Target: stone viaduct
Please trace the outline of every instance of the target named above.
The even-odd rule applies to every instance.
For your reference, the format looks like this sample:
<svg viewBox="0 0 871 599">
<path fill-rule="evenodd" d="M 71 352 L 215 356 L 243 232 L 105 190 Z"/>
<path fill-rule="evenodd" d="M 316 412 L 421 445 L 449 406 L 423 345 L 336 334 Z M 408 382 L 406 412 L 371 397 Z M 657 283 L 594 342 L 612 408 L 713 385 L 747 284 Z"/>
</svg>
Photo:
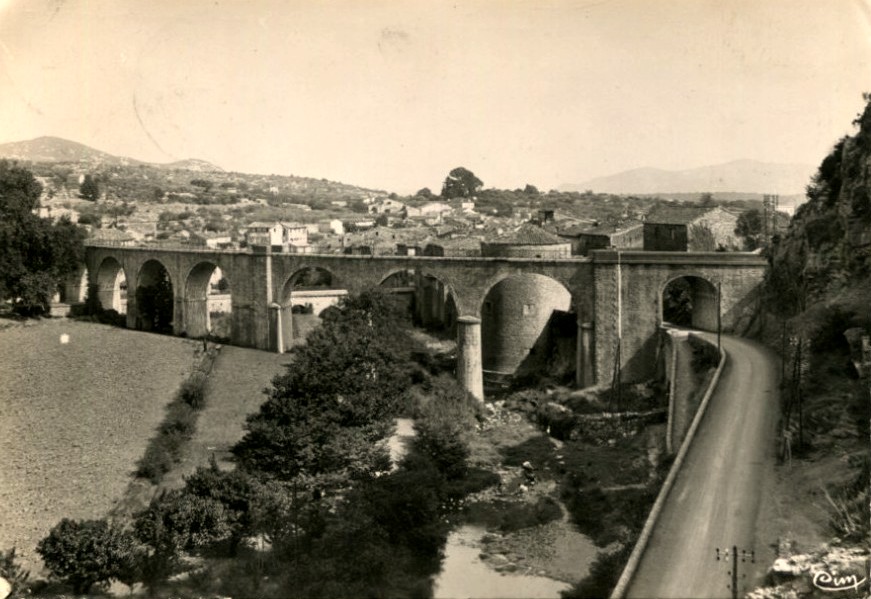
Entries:
<svg viewBox="0 0 871 599">
<path fill-rule="evenodd" d="M 560 259 L 279 254 L 260 248 L 243 251 L 104 245 L 89 244 L 86 249 L 87 284 L 105 309 L 119 309 L 121 272 L 129 285 L 126 312 L 128 328 L 143 329 L 134 290 L 152 284 L 164 269 L 173 288 L 173 333 L 197 338 L 208 333 L 207 297 L 211 275 L 218 266 L 229 282 L 232 294 L 231 344 L 273 351 L 285 351 L 289 331 L 291 294 L 302 273 L 313 268 L 329 274 L 329 287 L 354 293 L 383 283 L 395 273 L 408 273 L 410 281 L 420 281 L 422 277 L 439 281 L 437 302 L 453 301 L 457 317 L 458 364 L 457 375 L 462 384 L 479 398 L 483 397 L 482 360 L 481 311 L 489 292 L 502 281 L 524 276 L 533 283 L 544 276 L 567 290 L 576 328 L 575 375 L 578 387 L 611 382 L 618 356 L 622 381 L 640 380 L 653 373 L 658 330 L 662 322 L 662 299 L 666 284 L 685 276 L 691 290 L 693 326 L 706 330 L 716 330 L 719 319 L 725 332 L 733 331 L 755 307 L 755 290 L 761 282 L 767 262 L 754 254 L 621 251 L 594 251 L 591 256 Z M 523 318 L 531 304 L 526 304 L 516 318 Z M 495 326 L 514 327 L 518 322 L 503 322 Z M 66 292 L 82 296 L 81 289 Z M 84 272 L 75 280 L 85 281 Z"/>
</svg>

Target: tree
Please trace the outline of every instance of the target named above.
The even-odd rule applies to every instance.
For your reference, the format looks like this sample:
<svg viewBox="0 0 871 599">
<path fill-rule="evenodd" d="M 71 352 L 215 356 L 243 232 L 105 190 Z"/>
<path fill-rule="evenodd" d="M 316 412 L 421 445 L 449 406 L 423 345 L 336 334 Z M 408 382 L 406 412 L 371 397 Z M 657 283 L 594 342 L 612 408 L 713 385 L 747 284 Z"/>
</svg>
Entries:
<svg viewBox="0 0 871 599">
<path fill-rule="evenodd" d="M 416 192 L 414 196 L 419 197 L 430 199 L 434 196 L 432 192 L 428 187 L 424 187 Z"/>
<path fill-rule="evenodd" d="M 531 184 L 527 184 L 522 192 L 526 195 L 539 195 L 539 191 L 537 187 Z"/>
<path fill-rule="evenodd" d="M 55 223 L 38 217 L 33 212 L 39 204 L 41 186 L 29 171 L 6 161 L 0 161 L 0 249 L 0 299 L 12 300 L 16 311 L 25 315 L 34 315 L 46 312 L 58 283 L 66 277 L 76 272 L 84 259 L 84 229 L 73 224 L 67 217 Z"/>
<path fill-rule="evenodd" d="M 273 387 L 259 412 L 248 417 L 245 436 L 232 450 L 244 468 L 289 481 L 300 475 L 341 474 L 345 479 L 366 476 L 389 466 L 385 452 L 374 443 L 386 436 L 390 422 L 404 400 L 415 366 L 410 359 L 410 346 L 403 345 L 405 337 L 396 327 L 397 317 L 388 294 L 373 291 L 344 299 L 338 308 L 323 313 L 323 325 L 310 334 L 305 345 L 294 348 L 294 367 L 273 380 Z"/>
<path fill-rule="evenodd" d="M 80 186 L 79 193 L 82 198 L 92 201 L 96 201 L 100 194 L 100 188 L 97 179 L 88 174 L 86 174 Z"/>
<path fill-rule="evenodd" d="M 735 233 L 744 240 L 745 251 L 752 251 L 760 247 L 762 243 L 763 230 L 762 215 L 758 209 L 752 209 L 741 214 L 738 218 L 736 224 Z"/>
<path fill-rule="evenodd" d="M 72 586 L 75 594 L 86 594 L 94 584 L 106 584 L 113 579 L 120 580 L 124 578 L 138 558 L 140 549 L 134 538 L 128 533 L 104 520 L 87 520 L 77 521 L 64 518 L 50 531 L 49 535 L 39 542 L 37 550 L 53 577 L 57 578 Z"/>
<path fill-rule="evenodd" d="M 474 173 L 463 167 L 458 167 L 450 171 L 444 182 L 441 195 L 446 199 L 451 199 L 459 197 L 470 197 L 476 194 L 483 186 L 483 182 L 474 175 Z"/>
</svg>

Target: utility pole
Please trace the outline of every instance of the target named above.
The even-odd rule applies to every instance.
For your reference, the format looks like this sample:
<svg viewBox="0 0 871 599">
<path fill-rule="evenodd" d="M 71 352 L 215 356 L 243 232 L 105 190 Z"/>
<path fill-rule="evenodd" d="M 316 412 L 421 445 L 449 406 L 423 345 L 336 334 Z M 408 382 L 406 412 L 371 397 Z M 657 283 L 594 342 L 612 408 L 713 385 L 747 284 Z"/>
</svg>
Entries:
<svg viewBox="0 0 871 599">
<path fill-rule="evenodd" d="M 721 350 L 721 328 L 722 330 L 721 321 L 721 282 L 718 282 L 717 287 L 717 299 L 718 303 L 717 316 L 717 344 L 718 354 Z"/>
<path fill-rule="evenodd" d="M 730 549 L 728 548 L 721 552 L 720 548 L 716 548 L 716 561 L 731 562 L 731 568 L 727 573 L 731 578 L 731 582 L 728 586 L 731 590 L 731 595 L 732 599 L 738 599 L 739 595 L 738 590 L 738 552 L 737 548 L 734 544 Z M 750 563 L 755 563 L 755 551 L 751 550 L 749 551 L 742 549 L 740 553 L 741 563 L 745 563 L 749 559 Z M 746 572 L 741 578 L 746 578 Z"/>
</svg>

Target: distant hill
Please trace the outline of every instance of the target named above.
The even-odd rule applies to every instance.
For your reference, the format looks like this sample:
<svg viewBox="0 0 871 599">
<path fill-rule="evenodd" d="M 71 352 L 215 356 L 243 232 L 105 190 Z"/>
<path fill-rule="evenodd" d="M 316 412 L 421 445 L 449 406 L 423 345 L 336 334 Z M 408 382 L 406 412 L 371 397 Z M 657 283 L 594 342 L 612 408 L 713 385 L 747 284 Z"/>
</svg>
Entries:
<svg viewBox="0 0 871 599">
<path fill-rule="evenodd" d="M 148 164 L 162 168 L 175 169 L 183 169 L 201 172 L 223 172 L 221 168 L 206 161 L 195 159 L 189 159 L 165 164 L 153 163 L 148 163 L 127 157 L 119 157 L 90 147 L 80 143 L 56 137 L 45 136 L 30 140 L 0 144 L 0 157 L 29 162 L 72 162 L 94 166 L 111 165 L 131 166 Z"/>
<path fill-rule="evenodd" d="M 750 160 L 737 160 L 729 163 L 675 171 L 652 168 L 639 168 L 604 177 L 595 178 L 578 184 L 565 184 L 559 187 L 561 191 L 582 191 L 591 190 L 598 193 L 627 194 L 670 194 L 716 192 L 763 193 L 789 195 L 802 194 L 817 168 L 809 165 L 768 163 Z"/>
</svg>

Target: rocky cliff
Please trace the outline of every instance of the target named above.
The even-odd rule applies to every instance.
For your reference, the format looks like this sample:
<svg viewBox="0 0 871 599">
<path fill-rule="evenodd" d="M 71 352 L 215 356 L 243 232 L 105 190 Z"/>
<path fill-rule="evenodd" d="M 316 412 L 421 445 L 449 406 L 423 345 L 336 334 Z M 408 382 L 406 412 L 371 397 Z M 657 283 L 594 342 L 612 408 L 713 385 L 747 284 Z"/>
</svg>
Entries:
<svg viewBox="0 0 871 599">
<path fill-rule="evenodd" d="M 860 279 L 866 278 L 871 270 L 871 100 L 864 111 L 854 122 L 859 128 L 858 133 L 841 139 L 821 164 L 807 189 L 808 201 L 798 209 L 787 232 L 774 244 L 771 254 L 772 268 L 769 280 L 769 295 L 779 305 L 775 306 L 791 315 L 804 311 L 810 305 L 831 296 Z"/>
</svg>

